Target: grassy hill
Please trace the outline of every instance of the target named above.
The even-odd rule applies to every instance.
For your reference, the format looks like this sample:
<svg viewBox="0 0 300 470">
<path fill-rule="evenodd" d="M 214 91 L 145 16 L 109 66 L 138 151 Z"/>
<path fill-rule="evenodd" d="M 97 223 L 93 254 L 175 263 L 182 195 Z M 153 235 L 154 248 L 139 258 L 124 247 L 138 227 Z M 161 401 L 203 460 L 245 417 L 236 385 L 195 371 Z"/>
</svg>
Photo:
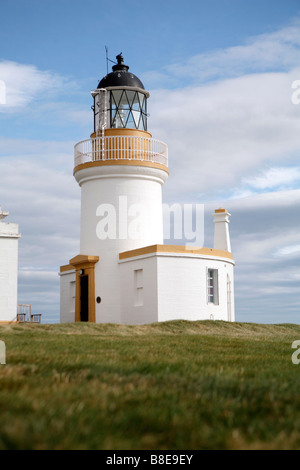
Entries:
<svg viewBox="0 0 300 470">
<path fill-rule="evenodd" d="M 248 449 L 300 449 L 300 366 L 292 363 L 292 341 L 300 339 L 300 325 L 268 325 L 206 321 L 198 322 L 175 321 L 165 323 L 139 326 L 80 324 L 37 325 L 25 324 L 0 326 L 0 339 L 6 343 L 6 364 L 0 366 L 0 449 L 68 449 L 147 450 Z"/>
</svg>

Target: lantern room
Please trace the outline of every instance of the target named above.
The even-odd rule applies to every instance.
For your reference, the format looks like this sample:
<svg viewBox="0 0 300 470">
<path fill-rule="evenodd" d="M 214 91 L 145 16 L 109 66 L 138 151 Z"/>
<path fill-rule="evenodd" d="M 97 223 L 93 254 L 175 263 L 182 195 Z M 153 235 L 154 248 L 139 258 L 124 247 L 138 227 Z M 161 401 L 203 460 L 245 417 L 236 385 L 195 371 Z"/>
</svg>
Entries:
<svg viewBox="0 0 300 470">
<path fill-rule="evenodd" d="M 94 132 L 99 135 L 103 131 L 108 128 L 122 128 L 135 129 L 147 131 L 147 100 L 150 94 L 145 90 L 142 81 L 129 71 L 129 66 L 124 64 L 124 60 L 121 53 L 116 57 L 117 62 L 112 68 L 112 72 L 108 74 L 100 80 L 97 88 L 91 92 L 94 99 L 93 112 L 94 110 Z"/>
</svg>

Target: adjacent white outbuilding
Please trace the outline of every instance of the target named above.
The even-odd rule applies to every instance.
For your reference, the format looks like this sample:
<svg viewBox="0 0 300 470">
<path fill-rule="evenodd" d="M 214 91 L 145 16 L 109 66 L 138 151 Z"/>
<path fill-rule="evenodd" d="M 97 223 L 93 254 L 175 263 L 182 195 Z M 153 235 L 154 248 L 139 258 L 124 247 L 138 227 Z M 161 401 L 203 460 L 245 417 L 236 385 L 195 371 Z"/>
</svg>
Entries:
<svg viewBox="0 0 300 470">
<path fill-rule="evenodd" d="M 18 224 L 4 222 L 4 219 L 9 215 L 9 211 L 3 211 L 0 206 L 0 323 L 15 322 L 17 319 L 17 302 L 18 280 L 18 241 L 20 236 Z"/>
<path fill-rule="evenodd" d="M 194 249 L 187 249 L 183 246 L 161 245 L 155 245 L 150 247 L 121 254 L 119 263 L 120 285 L 122 303 L 121 308 L 121 322 L 137 324 L 178 319 L 193 320 L 213 319 L 217 320 L 234 321 L 233 270 L 234 263 L 231 254 L 217 250 L 204 248 Z"/>
<path fill-rule="evenodd" d="M 234 264 L 228 227 L 230 214 L 223 208 L 216 209 L 213 214 L 215 227 L 214 247 L 210 248 L 164 244 L 162 188 L 169 175 L 167 145 L 153 138 L 147 129 L 147 100 L 149 96 L 142 83 L 123 62 L 123 57 L 119 55 L 111 73 L 104 77 L 92 93 L 94 101 L 94 131 L 88 139 L 75 145 L 74 176 L 81 189 L 80 253 L 60 268 L 60 322 L 86 321 L 104 323 L 142 324 L 179 319 L 192 320 L 213 319 L 217 320 L 234 321 Z"/>
</svg>

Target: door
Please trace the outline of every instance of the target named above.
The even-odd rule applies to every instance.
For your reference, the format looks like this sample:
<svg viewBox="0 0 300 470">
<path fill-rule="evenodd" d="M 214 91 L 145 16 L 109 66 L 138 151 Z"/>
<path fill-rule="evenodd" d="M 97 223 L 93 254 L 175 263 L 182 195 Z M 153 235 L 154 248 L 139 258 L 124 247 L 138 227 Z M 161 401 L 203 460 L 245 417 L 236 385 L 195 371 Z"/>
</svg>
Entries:
<svg viewBox="0 0 300 470">
<path fill-rule="evenodd" d="M 88 314 L 88 275 L 84 275 L 80 277 L 80 287 L 81 291 L 80 304 L 81 309 L 80 312 L 80 321 L 85 322 L 89 321 Z"/>
</svg>

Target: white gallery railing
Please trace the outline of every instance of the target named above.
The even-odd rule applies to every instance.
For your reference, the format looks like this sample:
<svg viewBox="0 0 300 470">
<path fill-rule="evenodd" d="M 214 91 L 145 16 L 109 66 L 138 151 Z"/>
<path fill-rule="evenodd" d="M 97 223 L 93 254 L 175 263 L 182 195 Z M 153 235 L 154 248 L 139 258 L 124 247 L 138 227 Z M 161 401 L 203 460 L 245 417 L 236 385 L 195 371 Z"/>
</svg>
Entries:
<svg viewBox="0 0 300 470">
<path fill-rule="evenodd" d="M 84 163 L 103 160 L 133 160 L 148 161 L 162 164 L 168 167 L 168 147 L 164 142 L 151 138 L 131 136 L 105 136 L 85 140 L 76 144 L 74 148 L 74 166 L 76 167 Z"/>
</svg>

